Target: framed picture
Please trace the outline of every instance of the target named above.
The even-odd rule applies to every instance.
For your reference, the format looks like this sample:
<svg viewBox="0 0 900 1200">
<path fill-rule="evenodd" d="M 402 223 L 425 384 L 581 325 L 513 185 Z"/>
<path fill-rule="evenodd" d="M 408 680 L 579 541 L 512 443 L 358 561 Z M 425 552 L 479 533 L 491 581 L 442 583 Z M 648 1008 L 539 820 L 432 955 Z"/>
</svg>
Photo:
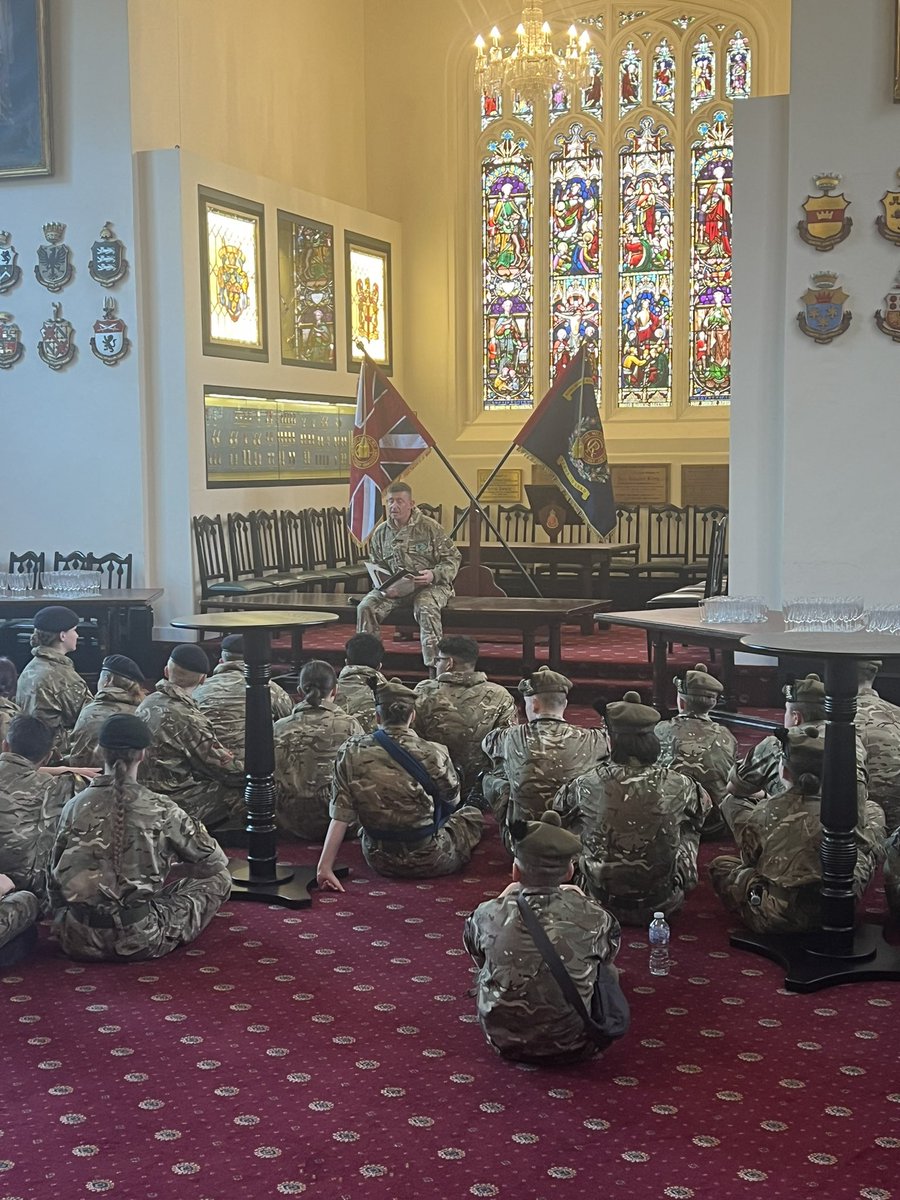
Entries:
<svg viewBox="0 0 900 1200">
<path fill-rule="evenodd" d="M 362 343 L 369 356 L 389 376 L 392 372 L 391 282 L 391 246 L 387 243 L 345 231 L 346 298 L 347 318 L 347 370 L 358 373 L 364 352 L 357 343 Z"/>
<path fill-rule="evenodd" d="M 203 351 L 205 355 L 268 361 L 266 321 L 264 209 L 262 205 L 200 186 L 199 194 L 201 281 L 201 303 L 203 330 Z"/>
<path fill-rule="evenodd" d="M 333 226 L 278 210 L 277 214 L 280 304 L 281 356 L 284 364 L 336 371 L 334 230 Z"/>
<path fill-rule="evenodd" d="M 49 0 L 1 0 L 0 5 L 0 179 L 52 174 L 48 20 Z"/>
</svg>

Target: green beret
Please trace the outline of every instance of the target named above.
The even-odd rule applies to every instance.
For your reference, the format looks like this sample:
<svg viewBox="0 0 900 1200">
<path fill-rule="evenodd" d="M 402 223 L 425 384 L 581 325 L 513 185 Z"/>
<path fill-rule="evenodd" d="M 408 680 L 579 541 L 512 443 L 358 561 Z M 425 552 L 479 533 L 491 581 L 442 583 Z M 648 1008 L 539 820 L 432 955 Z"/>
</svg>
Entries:
<svg viewBox="0 0 900 1200">
<path fill-rule="evenodd" d="M 824 744 L 824 734 L 815 726 L 798 726 L 788 730 L 783 753 L 785 759 L 789 764 L 792 772 L 795 776 L 805 773 L 811 773 L 821 777 L 823 766 Z"/>
<path fill-rule="evenodd" d="M 98 737 L 98 744 L 102 747 L 110 749 L 143 749 L 149 746 L 152 740 L 152 733 L 148 724 L 138 717 L 120 712 L 111 716 L 101 726 Z"/>
<path fill-rule="evenodd" d="M 199 644 L 193 643 L 180 643 L 174 647 L 170 654 L 169 660 L 186 671 L 202 675 L 209 674 L 209 661 L 206 654 Z"/>
<path fill-rule="evenodd" d="M 795 680 L 792 684 L 786 684 L 783 688 L 783 693 L 789 703 L 824 705 L 825 698 L 825 690 L 823 682 L 817 674 L 810 673 L 807 677 Z"/>
<path fill-rule="evenodd" d="M 61 633 L 77 627 L 80 621 L 78 614 L 66 606 L 52 605 L 40 609 L 33 618 L 33 624 L 35 629 L 42 632 Z"/>
<path fill-rule="evenodd" d="M 563 875 L 569 865 L 581 852 L 582 845 L 579 837 L 561 827 L 561 818 L 557 812 L 552 810 L 544 813 L 538 821 L 514 823 L 511 829 L 515 845 L 515 859 L 522 865 L 538 869 L 559 869 Z"/>
<path fill-rule="evenodd" d="M 141 669 L 134 660 L 124 655 L 112 654 L 105 657 L 102 662 L 101 671 L 107 671 L 118 676 L 140 683 L 144 682 L 145 676 Z"/>
<path fill-rule="evenodd" d="M 660 714 L 655 708 L 642 704 L 639 692 L 629 691 L 624 694 L 623 700 L 609 703 L 606 708 L 606 723 L 614 732 L 645 732 L 653 729 L 660 720 Z"/>
<path fill-rule="evenodd" d="M 553 671 L 548 666 L 543 666 L 530 675 L 522 679 L 518 685 L 518 690 L 521 695 L 528 696 L 549 693 L 559 693 L 567 695 L 573 685 L 569 679 L 560 673 Z"/>
<path fill-rule="evenodd" d="M 709 673 L 703 664 L 699 664 L 692 670 L 687 670 L 682 678 L 676 676 L 673 681 L 679 694 L 696 696 L 705 695 L 717 695 L 723 693 L 723 685 L 713 676 Z"/>
<path fill-rule="evenodd" d="M 244 652 L 243 635 L 239 634 L 230 634 L 223 638 L 221 645 L 221 651 L 238 657 L 242 657 Z"/>
<path fill-rule="evenodd" d="M 416 699 L 416 693 L 404 685 L 400 679 L 395 677 L 384 681 L 378 685 L 375 691 L 376 705 L 389 704 L 396 701 L 406 701 L 414 706 Z"/>
</svg>

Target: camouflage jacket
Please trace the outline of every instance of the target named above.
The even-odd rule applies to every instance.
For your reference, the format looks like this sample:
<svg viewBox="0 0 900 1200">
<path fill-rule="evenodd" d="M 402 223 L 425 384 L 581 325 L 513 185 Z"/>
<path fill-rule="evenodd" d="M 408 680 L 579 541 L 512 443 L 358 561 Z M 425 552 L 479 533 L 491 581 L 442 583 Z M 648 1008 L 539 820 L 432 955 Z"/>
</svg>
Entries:
<svg viewBox="0 0 900 1200">
<path fill-rule="evenodd" d="M 92 697 L 86 684 L 77 672 L 71 659 L 65 654 L 49 647 L 38 646 L 32 649 L 32 659 L 24 668 L 18 679 L 16 701 L 24 714 L 40 718 L 56 732 L 56 738 L 50 758 L 51 765 L 66 758 L 69 745 L 69 733 L 74 727 L 81 709 Z"/>
<path fill-rule="evenodd" d="M 54 908 L 76 903 L 106 908 L 121 905 L 136 905 L 159 896 L 173 864 L 191 864 L 191 874 L 198 879 L 227 871 L 227 857 L 202 824 L 183 811 L 177 804 L 130 780 L 124 784 L 125 814 L 119 872 L 115 872 L 112 851 L 116 803 L 112 776 L 106 775 L 93 779 L 91 785 L 64 806 L 53 850 L 51 892 Z"/>
<path fill-rule="evenodd" d="M 9 723 L 15 716 L 20 715 L 21 710 L 16 702 L 0 695 L 0 742 L 5 738 Z"/>
<path fill-rule="evenodd" d="M 668 913 L 679 907 L 685 893 L 696 885 L 700 830 L 712 803 L 701 785 L 684 775 L 656 764 L 646 765 L 631 759 L 627 764 L 605 762 L 561 787 L 552 804 L 563 816 L 563 822 L 581 835 L 583 850 L 578 866 L 578 878 L 588 892 L 629 923 L 643 923 L 644 915 L 658 908 Z"/>
<path fill-rule="evenodd" d="M 70 739 L 70 747 L 67 761 L 74 766 L 103 766 L 103 756 L 97 746 L 97 735 L 107 718 L 120 712 L 134 715 L 139 702 L 132 693 L 114 686 L 108 686 L 98 692 L 85 706 L 80 713 Z"/>
<path fill-rule="evenodd" d="M 362 736 L 364 731 L 358 721 L 331 701 L 325 700 L 320 707 L 302 701 L 295 706 L 291 715 L 277 722 L 275 728 L 276 819 L 279 826 L 299 837 L 316 840 L 324 837 L 329 823 L 329 809 L 333 785 L 333 766 L 337 752 L 349 738 Z"/>
<path fill-rule="evenodd" d="M 575 1055 L 592 1047 L 580 1018 L 568 1004 L 523 921 L 513 892 L 482 903 L 467 919 L 464 929 L 464 945 L 479 969 L 476 980 L 477 1015 L 485 1035 L 494 1048 L 506 1057 L 531 1059 Z M 568 971 L 588 1011 L 599 963 L 612 963 L 620 944 L 620 923 L 598 903 L 577 891 L 557 887 L 547 889 L 525 888 L 525 896 Z"/>
<path fill-rule="evenodd" d="M 497 770 L 501 770 L 510 784 L 510 799 L 506 817 L 507 824 L 519 819 L 536 820 L 550 806 L 554 796 L 560 787 L 608 757 L 609 744 L 605 730 L 577 727 L 560 718 L 540 717 L 531 722 L 493 731 L 484 738 L 482 748 Z"/>
<path fill-rule="evenodd" d="M 874 689 L 866 688 L 859 692 L 855 722 L 866 751 L 866 763 L 868 774 L 868 793 L 870 798 L 884 808 L 889 833 L 900 824 L 900 708 L 882 699 Z"/>
<path fill-rule="evenodd" d="M 338 676 L 336 696 L 336 703 L 359 722 L 365 733 L 373 733 L 377 726 L 373 685 L 385 682 L 385 676 L 379 671 L 371 667 L 359 665 L 345 665 Z"/>
<path fill-rule="evenodd" d="M 515 702 L 506 688 L 490 682 L 483 672 L 469 671 L 465 672 L 444 672 L 435 679 L 420 682 L 415 689 L 417 695 L 415 725 L 420 737 L 446 744 L 459 777 L 462 796 L 467 796 L 479 773 L 489 768 L 490 762 L 482 750 L 482 741 L 491 730 L 508 728 L 516 723 L 517 717 Z"/>
<path fill-rule="evenodd" d="M 783 755 L 782 744 L 776 736 L 770 735 L 763 739 L 733 765 L 729 778 L 729 784 L 735 795 L 751 798 L 761 791 L 767 796 L 775 796 L 784 792 L 786 786 L 780 775 L 780 767 Z M 859 801 L 864 804 L 867 794 L 867 759 L 865 747 L 857 727 L 856 738 L 856 769 Z M 825 721 L 807 723 L 815 726 L 824 738 L 826 725 Z"/>
<path fill-rule="evenodd" d="M 771 883 L 787 889 L 795 889 L 821 882 L 822 870 L 820 858 L 822 831 L 819 796 L 804 796 L 799 791 L 789 790 L 755 803 L 745 798 L 730 795 L 722 802 L 722 812 L 732 830 L 743 862 Z M 857 896 L 864 890 L 877 864 L 883 856 L 884 814 L 877 804 L 867 801 L 856 829 L 857 859 L 855 870 L 855 889 Z"/>
<path fill-rule="evenodd" d="M 684 714 L 659 723 L 655 730 L 662 747 L 658 764 L 679 771 L 700 783 L 717 804 L 724 796 L 730 774 L 736 758 L 737 742 L 731 731 L 708 717 Z"/>
<path fill-rule="evenodd" d="M 209 720 L 185 690 L 163 679 L 157 685 L 157 691 L 146 698 L 137 709 L 137 715 L 147 722 L 153 734 L 153 741 L 146 751 L 140 770 L 141 782 L 152 791 L 177 798 L 180 791 L 191 789 L 197 781 L 210 780 L 238 788 L 243 782 L 243 763 L 220 743 Z"/>
<path fill-rule="evenodd" d="M 0 898 L 0 947 L 4 946 L 39 918 L 39 906 L 36 897 L 28 891 L 15 891 Z"/>
<path fill-rule="evenodd" d="M 234 660 L 219 663 L 206 681 L 193 691 L 192 699 L 208 718 L 220 742 L 240 760 L 244 759 L 246 685 L 243 661 Z M 269 686 L 273 721 L 289 716 L 294 705 L 284 689 L 270 681 Z"/>
<path fill-rule="evenodd" d="M 405 526 L 397 527 L 385 520 L 374 529 L 370 540 L 368 554 L 372 561 L 393 571 L 404 570 L 414 573 L 430 569 L 434 574 L 434 583 L 451 587 L 460 567 L 461 555 L 447 533 L 438 522 L 425 515 L 414 506 L 409 521 Z"/>
<path fill-rule="evenodd" d="M 40 773 L 30 760 L 11 752 L 0 753 L 0 872 L 9 875 L 18 887 L 34 892 L 45 906 L 51 850 L 62 808 L 74 792 L 75 776 L 67 774 L 57 776 Z"/>
</svg>

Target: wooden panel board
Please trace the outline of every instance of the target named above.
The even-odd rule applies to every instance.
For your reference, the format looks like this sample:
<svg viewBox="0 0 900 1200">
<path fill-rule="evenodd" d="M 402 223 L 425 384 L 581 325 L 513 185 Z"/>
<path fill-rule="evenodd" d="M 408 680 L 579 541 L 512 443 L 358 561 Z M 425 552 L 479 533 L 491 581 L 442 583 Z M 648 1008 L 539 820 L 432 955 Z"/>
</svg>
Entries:
<svg viewBox="0 0 900 1200">
<path fill-rule="evenodd" d="M 682 465 L 681 472 L 681 503 L 684 508 L 690 505 L 706 506 L 711 505 L 721 505 L 727 508 L 729 501 L 729 466 L 725 464 L 695 465 Z"/>
<path fill-rule="evenodd" d="M 477 473 L 477 488 L 482 503 L 497 503 L 508 504 L 521 503 L 523 496 L 523 471 L 519 469 L 500 469 L 487 489 L 481 493 L 481 489 L 491 472 L 487 470 L 479 469 Z"/>
<path fill-rule="evenodd" d="M 616 502 L 621 504 L 668 503 L 670 496 L 670 464 L 623 464 L 610 466 L 614 494 Z"/>
</svg>

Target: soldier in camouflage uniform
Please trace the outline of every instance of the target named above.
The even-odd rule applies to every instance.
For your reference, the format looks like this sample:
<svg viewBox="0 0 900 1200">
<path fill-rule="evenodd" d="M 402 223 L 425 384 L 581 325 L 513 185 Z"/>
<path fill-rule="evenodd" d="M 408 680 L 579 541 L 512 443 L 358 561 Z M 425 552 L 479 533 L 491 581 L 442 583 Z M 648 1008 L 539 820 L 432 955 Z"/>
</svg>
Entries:
<svg viewBox="0 0 900 1200">
<path fill-rule="evenodd" d="M 167 798 L 154 793 L 137 783 L 137 768 L 152 736 L 148 725 L 132 715 L 118 714 L 107 719 L 98 736 L 105 758 L 105 773 L 64 807 L 53 852 L 51 892 L 55 911 L 54 929 L 63 951 L 73 959 L 131 961 L 160 957 L 198 937 L 230 894 L 231 882 L 226 855 L 202 825 Z M 165 882 L 175 865 L 180 864 L 177 880 Z"/>
<path fill-rule="evenodd" d="M 345 647 L 345 665 L 338 676 L 335 703 L 357 720 L 367 734 L 375 731 L 377 725 L 375 706 L 375 687 L 387 681 L 381 671 L 384 649 L 380 638 L 366 633 L 358 633 L 349 638 Z"/>
<path fill-rule="evenodd" d="M 102 766 L 103 758 L 97 744 L 97 736 L 106 719 L 118 712 L 134 713 L 147 694 L 143 686 L 144 675 L 140 667 L 130 658 L 117 654 L 104 657 L 98 679 L 98 689 L 95 695 L 85 706 L 80 713 L 71 737 L 68 763 L 74 766 Z"/>
<path fill-rule="evenodd" d="M 679 771 L 700 783 L 713 801 L 701 834 L 701 840 L 715 840 L 728 834 L 728 828 L 717 807 L 726 793 L 729 776 L 736 760 L 737 742 L 730 730 L 712 720 L 709 714 L 715 707 L 723 690 L 722 684 L 706 670 L 703 664 L 698 664 L 695 669 L 686 671 L 683 678 L 674 678 L 677 694 L 678 715 L 670 720 L 660 722 L 655 731 L 661 747 L 658 765 Z"/>
<path fill-rule="evenodd" d="M 894 919 L 900 919 L 900 828 L 893 831 L 887 838 L 885 842 L 884 887 L 888 907 Z"/>
<path fill-rule="evenodd" d="M 198 821 L 217 824 L 243 815 L 244 766 L 242 762 L 220 743 L 209 720 L 193 700 L 193 693 L 206 677 L 208 661 L 200 645 L 185 643 L 174 648 L 165 669 L 165 678 L 157 683 L 157 691 L 146 698 L 137 709 L 137 716 L 148 723 L 154 738 L 141 764 L 140 781 L 152 791 L 165 795 Z"/>
<path fill-rule="evenodd" d="M 376 733 L 350 739 L 338 752 L 334 773 L 334 791 L 330 809 L 331 821 L 317 869 L 318 886 L 344 891 L 333 871 L 335 858 L 349 824 L 360 824 L 363 855 L 370 867 L 380 874 L 408 878 L 426 878 L 455 873 L 467 865 L 483 831 L 483 816 L 476 807 L 459 804 L 459 788 L 456 774 L 445 746 L 419 738 L 410 727 L 415 713 L 415 694 L 395 679 L 382 684 L 376 695 L 379 729 Z M 384 732 L 394 748 L 406 753 L 428 779 L 421 782 L 378 742 Z"/>
<path fill-rule="evenodd" d="M 858 662 L 858 691 L 855 724 L 866 751 L 866 765 L 868 776 L 868 798 L 883 808 L 888 834 L 900 825 L 900 708 L 881 698 L 872 686 L 882 664 L 879 660 Z"/>
<path fill-rule="evenodd" d="M 349 738 L 362 736 L 365 732 L 359 722 L 335 704 L 336 675 L 330 664 L 320 660 L 310 660 L 300 671 L 299 684 L 302 698 L 289 716 L 278 721 L 275 726 L 276 822 L 280 829 L 297 837 L 319 841 L 325 838 L 329 824 L 329 808 L 332 795 L 333 767 L 338 750 Z"/>
<path fill-rule="evenodd" d="M 15 666 L 10 659 L 0 656 L 0 741 L 5 737 L 7 727 L 12 718 L 20 714 L 20 709 L 14 698 L 16 693 L 17 673 Z"/>
<path fill-rule="evenodd" d="M 193 700 L 209 719 L 219 741 L 239 760 L 244 761 L 246 702 L 246 688 L 243 637 L 239 634 L 231 634 L 222 639 L 221 659 L 211 675 L 193 692 Z M 287 692 L 271 679 L 269 684 L 273 721 L 288 717 L 293 709 L 293 703 Z"/>
<path fill-rule="evenodd" d="M 79 616 L 66 606 L 48 606 L 35 613 L 31 660 L 24 668 L 18 679 L 16 701 L 24 714 L 37 717 L 54 729 L 55 739 L 50 761 L 54 764 L 64 761 L 69 749 L 69 737 L 81 710 L 92 695 L 69 658 L 77 646 Z"/>
<path fill-rule="evenodd" d="M 439 523 L 421 513 L 414 503 L 411 489 L 407 483 L 398 482 L 389 485 L 386 495 L 387 520 L 377 526 L 371 536 L 368 552 L 371 561 L 392 571 L 408 571 L 416 590 L 412 594 L 412 611 L 419 625 L 423 657 L 426 666 L 433 667 L 442 632 L 441 611 L 453 594 L 453 582 L 459 569 L 461 558 L 459 551 Z M 387 593 L 377 590 L 370 591 L 359 604 L 357 612 L 357 631 L 377 634 L 381 623 L 404 598 L 398 589 L 390 588 Z"/>
<path fill-rule="evenodd" d="M 421 737 L 446 744 L 460 781 L 461 795 L 467 799 L 480 774 L 491 766 L 482 749 L 482 741 L 492 730 L 509 728 L 517 722 L 515 702 L 507 689 L 489 681 L 484 673 L 475 670 L 479 652 L 478 643 L 469 637 L 445 636 L 440 640 L 436 662 L 437 678 L 418 683 L 415 690 L 417 696 L 415 726 Z"/>
<path fill-rule="evenodd" d="M 463 943 L 478 968 L 475 991 L 478 1019 L 487 1040 L 502 1057 L 539 1064 L 558 1065 L 594 1057 L 599 1049 L 587 1035 L 583 1021 L 567 1001 L 524 922 L 517 903 L 517 893 L 522 892 L 571 977 L 589 1013 L 599 963 L 612 964 L 620 944 L 620 923 L 599 904 L 567 881 L 573 877 L 573 860 L 582 849 L 578 838 L 560 827 L 558 814 L 547 811 L 539 821 L 527 823 L 525 834 L 516 841 L 513 881 L 497 898 L 484 902 L 466 920 Z"/>
<path fill-rule="evenodd" d="M 727 796 L 721 810 L 732 829 L 741 857 L 725 856 L 714 859 L 709 866 L 712 885 L 726 907 L 756 933 L 798 933 L 820 928 L 822 919 L 820 897 L 822 874 L 820 855 L 823 831 L 820 816 L 824 735 L 817 726 L 801 726 L 788 729 L 781 770 L 783 793 L 754 803 L 751 799 Z M 856 831 L 857 857 L 853 885 L 856 896 L 863 895 L 883 852 L 884 816 L 877 804 L 866 801 Z"/>
<path fill-rule="evenodd" d="M 513 848 L 509 827 L 514 821 L 537 820 L 549 806 L 560 786 L 584 772 L 609 755 L 609 743 L 604 730 L 575 727 L 563 718 L 572 681 L 545 666 L 519 682 L 518 691 L 524 698 L 527 723 L 494 730 L 483 739 L 482 748 L 494 766 L 483 780 L 484 795 L 498 821 L 504 843 L 511 852 Z"/>
<path fill-rule="evenodd" d="M 657 763 L 660 747 L 654 731 L 659 719 L 658 711 L 641 703 L 638 692 L 628 691 L 621 702 L 607 704 L 606 717 L 612 744 L 610 758 L 562 787 L 554 798 L 553 808 L 562 814 L 563 823 L 580 834 L 583 848 L 576 867 L 576 882 L 625 924 L 645 926 L 657 910 L 669 916 L 681 909 L 685 896 L 698 882 L 699 836 L 712 802 L 699 782 Z"/>
<path fill-rule="evenodd" d="M 36 944 L 38 936 L 36 923 L 39 915 L 39 905 L 35 896 L 28 891 L 16 889 L 15 882 L 6 875 L 0 874 L 0 968 L 7 968 L 15 965 L 27 957 Z"/>
</svg>

